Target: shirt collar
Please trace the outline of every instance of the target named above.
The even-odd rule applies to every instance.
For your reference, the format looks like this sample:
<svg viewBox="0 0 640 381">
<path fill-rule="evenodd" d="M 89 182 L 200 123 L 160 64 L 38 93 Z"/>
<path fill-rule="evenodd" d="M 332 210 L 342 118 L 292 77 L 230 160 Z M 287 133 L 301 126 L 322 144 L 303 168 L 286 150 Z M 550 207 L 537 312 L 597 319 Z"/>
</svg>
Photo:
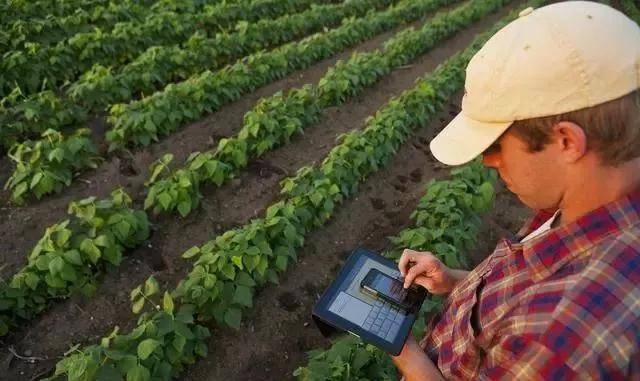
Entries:
<svg viewBox="0 0 640 381">
<path fill-rule="evenodd" d="M 556 210 L 539 211 L 525 223 L 522 229 L 514 236 L 504 239 L 511 251 L 521 251 L 533 280 L 537 282 L 549 276 L 578 254 L 591 247 L 612 233 L 617 232 L 640 222 L 640 191 L 635 191 L 617 200 L 602 206 L 565 225 L 553 228 L 545 234 L 535 237 L 523 243 L 519 243 L 521 239 L 536 229 L 553 216 Z"/>
</svg>

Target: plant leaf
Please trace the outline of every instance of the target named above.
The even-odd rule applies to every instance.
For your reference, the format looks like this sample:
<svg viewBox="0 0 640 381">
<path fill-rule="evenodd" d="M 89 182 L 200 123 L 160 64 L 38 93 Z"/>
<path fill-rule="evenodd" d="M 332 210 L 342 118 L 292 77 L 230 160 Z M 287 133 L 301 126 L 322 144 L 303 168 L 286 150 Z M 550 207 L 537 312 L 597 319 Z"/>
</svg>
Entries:
<svg viewBox="0 0 640 381">
<path fill-rule="evenodd" d="M 145 339 L 138 345 L 137 350 L 138 357 L 142 360 L 146 360 L 160 344 L 160 342 L 156 340 L 152 339 Z"/>
</svg>

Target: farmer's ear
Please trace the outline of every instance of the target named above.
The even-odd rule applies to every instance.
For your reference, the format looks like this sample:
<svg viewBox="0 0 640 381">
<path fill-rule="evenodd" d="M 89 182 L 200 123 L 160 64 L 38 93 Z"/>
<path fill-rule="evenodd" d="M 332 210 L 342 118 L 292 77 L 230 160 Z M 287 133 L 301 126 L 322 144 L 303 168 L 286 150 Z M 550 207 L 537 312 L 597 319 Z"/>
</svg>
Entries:
<svg viewBox="0 0 640 381">
<path fill-rule="evenodd" d="M 557 123 L 553 127 L 553 134 L 552 143 L 560 154 L 562 160 L 566 163 L 575 163 L 587 153 L 587 138 L 583 128 L 578 124 L 568 121 L 562 121 Z"/>
</svg>

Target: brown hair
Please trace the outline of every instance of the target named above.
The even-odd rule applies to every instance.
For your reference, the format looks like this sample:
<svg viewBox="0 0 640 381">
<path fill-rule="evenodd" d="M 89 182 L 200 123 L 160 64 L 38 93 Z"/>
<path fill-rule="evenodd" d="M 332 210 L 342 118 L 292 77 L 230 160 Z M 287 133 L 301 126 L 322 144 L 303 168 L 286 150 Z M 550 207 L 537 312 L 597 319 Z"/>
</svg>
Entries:
<svg viewBox="0 0 640 381">
<path fill-rule="evenodd" d="M 581 126 L 585 133 L 587 140 L 587 150 L 594 150 L 599 156 L 603 165 L 617 166 L 623 163 L 640 156 L 640 90 L 636 90 L 624 96 L 595 106 L 561 114 L 517 121 L 512 124 L 510 128 L 519 137 L 527 143 L 530 152 L 539 152 L 550 142 L 552 127 L 557 123 L 563 121 L 569 121 Z"/>
</svg>

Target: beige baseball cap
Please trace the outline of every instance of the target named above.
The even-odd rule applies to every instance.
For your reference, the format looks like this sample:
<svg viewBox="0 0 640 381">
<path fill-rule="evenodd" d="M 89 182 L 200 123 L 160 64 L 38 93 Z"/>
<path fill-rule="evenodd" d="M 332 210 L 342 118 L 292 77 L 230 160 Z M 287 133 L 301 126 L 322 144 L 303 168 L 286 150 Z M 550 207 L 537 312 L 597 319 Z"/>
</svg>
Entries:
<svg viewBox="0 0 640 381">
<path fill-rule="evenodd" d="M 640 27 L 624 14 L 609 6 L 589 1 L 566 1 L 545 6 L 537 9 L 527 8 L 513 21 L 493 35 L 469 62 L 466 70 L 465 93 L 462 100 L 462 111 L 430 142 L 430 149 L 437 160 L 450 165 L 460 165 L 472 160 L 490 146 L 514 121 L 563 113 L 597 105 L 624 96 L 640 87 Z"/>
</svg>

